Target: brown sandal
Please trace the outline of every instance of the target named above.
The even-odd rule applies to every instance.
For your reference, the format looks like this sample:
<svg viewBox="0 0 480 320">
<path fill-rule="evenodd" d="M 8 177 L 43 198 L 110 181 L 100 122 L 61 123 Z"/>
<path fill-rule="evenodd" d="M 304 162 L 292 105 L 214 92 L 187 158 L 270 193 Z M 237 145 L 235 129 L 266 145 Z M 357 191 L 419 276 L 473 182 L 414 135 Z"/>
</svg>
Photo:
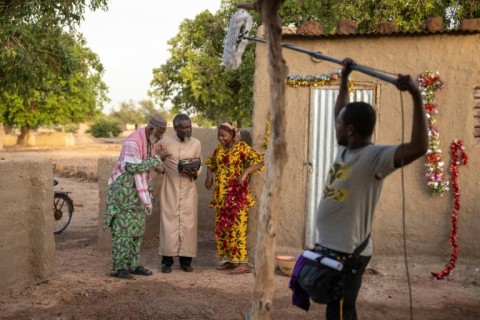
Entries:
<svg viewBox="0 0 480 320">
<path fill-rule="evenodd" d="M 235 268 L 235 265 L 229 262 L 226 262 L 216 268 L 218 270 L 224 270 L 231 269 Z"/>
<path fill-rule="evenodd" d="M 249 266 L 247 265 L 240 265 L 233 269 L 231 272 L 232 275 L 237 275 L 242 274 L 251 273 L 251 270 Z"/>
</svg>

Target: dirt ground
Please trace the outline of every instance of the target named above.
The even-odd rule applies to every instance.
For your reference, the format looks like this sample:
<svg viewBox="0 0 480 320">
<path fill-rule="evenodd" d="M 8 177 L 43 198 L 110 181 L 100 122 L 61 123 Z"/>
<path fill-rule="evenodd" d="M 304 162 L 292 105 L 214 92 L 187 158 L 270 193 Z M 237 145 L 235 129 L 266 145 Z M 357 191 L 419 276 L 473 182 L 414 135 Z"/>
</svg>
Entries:
<svg viewBox="0 0 480 320">
<path fill-rule="evenodd" d="M 55 275 L 46 282 L 24 286 L 0 294 L 0 319 L 215 319 L 242 319 L 249 307 L 253 290 L 254 274 L 232 275 L 225 271 L 217 271 L 212 230 L 199 230 L 199 253 L 193 262 L 194 272 L 186 273 L 180 270 L 177 262 L 171 274 L 162 274 L 159 269 L 158 240 L 144 244 L 141 260 L 144 265 L 154 271 L 153 276 L 147 277 L 136 276 L 134 280 L 122 280 L 110 277 L 111 253 L 98 250 L 96 246 L 98 206 L 98 187 L 96 182 L 86 180 L 84 176 L 63 177 L 57 174 L 58 188 L 70 191 L 75 204 L 75 212 L 71 223 L 63 233 L 56 235 Z M 410 305 L 408 282 L 404 271 L 388 273 L 368 268 L 358 302 L 359 319 L 480 319 L 480 284 L 474 281 L 450 279 L 439 281 L 432 279 L 428 273 L 410 275 L 412 301 Z M 35 157 L 48 157 L 79 165 L 94 164 L 97 156 L 118 155 L 119 145 L 99 141 L 105 144 L 102 152 L 98 152 L 98 144 L 94 148 L 82 147 L 66 150 L 36 150 L 30 151 L 8 150 L 0 151 L 0 157 L 7 157 L 25 155 Z M 277 272 L 275 276 L 275 296 L 271 313 L 271 319 L 323 319 L 325 306 L 313 303 L 308 313 L 291 304 L 291 292 L 288 287 L 289 278 Z"/>
</svg>

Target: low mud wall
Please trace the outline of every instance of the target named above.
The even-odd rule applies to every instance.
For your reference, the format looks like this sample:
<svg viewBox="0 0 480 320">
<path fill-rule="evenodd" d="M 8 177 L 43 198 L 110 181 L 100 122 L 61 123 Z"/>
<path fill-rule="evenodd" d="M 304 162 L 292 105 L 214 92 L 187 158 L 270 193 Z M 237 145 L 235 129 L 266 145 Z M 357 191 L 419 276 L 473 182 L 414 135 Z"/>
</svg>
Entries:
<svg viewBox="0 0 480 320">
<path fill-rule="evenodd" d="M 73 133 L 50 132 L 46 132 L 38 133 L 32 132 L 29 136 L 28 142 L 27 142 L 29 146 L 37 146 L 41 147 L 46 146 L 50 147 L 63 146 L 75 146 L 75 139 Z M 15 146 L 17 142 L 18 136 L 16 135 L 8 134 L 3 136 L 3 142 L 4 146 Z"/>
<path fill-rule="evenodd" d="M 53 165 L 53 171 L 56 175 L 69 178 L 74 178 L 82 180 L 89 181 L 93 182 L 98 181 L 98 169 L 97 167 L 98 163 L 98 159 L 91 159 L 85 160 L 83 164 L 74 164 L 68 159 L 55 159 L 55 162 L 51 165 Z"/>
<path fill-rule="evenodd" d="M 53 192 L 53 174 L 50 160 L 34 160 L 23 158 L 19 158 L 12 160 L 0 160 L 0 272 L 0 291 L 31 282 L 39 283 L 47 280 L 54 274 L 54 256 L 55 246 L 53 230 L 53 216 L 52 212 Z"/>
</svg>

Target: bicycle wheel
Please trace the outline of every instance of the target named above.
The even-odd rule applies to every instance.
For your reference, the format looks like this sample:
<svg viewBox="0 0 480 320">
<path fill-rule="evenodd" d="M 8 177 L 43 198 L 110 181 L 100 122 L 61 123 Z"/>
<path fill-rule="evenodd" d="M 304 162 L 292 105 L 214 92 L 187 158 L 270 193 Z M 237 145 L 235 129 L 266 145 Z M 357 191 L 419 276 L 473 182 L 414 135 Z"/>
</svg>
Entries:
<svg viewBox="0 0 480 320">
<path fill-rule="evenodd" d="M 61 233 L 69 224 L 71 220 L 74 209 L 73 202 L 67 194 L 63 193 L 55 193 L 54 198 L 53 208 L 54 214 L 54 233 L 57 234 Z"/>
</svg>

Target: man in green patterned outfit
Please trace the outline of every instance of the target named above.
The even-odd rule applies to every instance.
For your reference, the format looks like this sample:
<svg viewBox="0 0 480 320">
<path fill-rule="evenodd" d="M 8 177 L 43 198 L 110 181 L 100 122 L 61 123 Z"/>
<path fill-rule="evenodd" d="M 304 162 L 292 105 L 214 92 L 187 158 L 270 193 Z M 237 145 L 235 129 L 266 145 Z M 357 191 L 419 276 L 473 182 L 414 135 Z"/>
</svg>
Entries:
<svg viewBox="0 0 480 320">
<path fill-rule="evenodd" d="M 109 187 L 106 204 L 106 212 L 104 218 L 104 229 L 111 228 L 112 236 L 112 255 L 113 261 L 112 276 L 124 279 L 133 279 L 133 274 L 147 276 L 152 275 L 151 271 L 139 264 L 139 255 L 145 229 L 146 215 L 151 213 L 152 207 L 152 200 L 149 188 L 153 170 L 162 164 L 162 159 L 156 155 L 155 143 L 161 140 L 166 129 L 166 121 L 158 116 L 153 116 L 146 127 L 137 130 L 125 139 L 120 155 L 114 167 L 113 172 L 108 181 Z"/>
</svg>

